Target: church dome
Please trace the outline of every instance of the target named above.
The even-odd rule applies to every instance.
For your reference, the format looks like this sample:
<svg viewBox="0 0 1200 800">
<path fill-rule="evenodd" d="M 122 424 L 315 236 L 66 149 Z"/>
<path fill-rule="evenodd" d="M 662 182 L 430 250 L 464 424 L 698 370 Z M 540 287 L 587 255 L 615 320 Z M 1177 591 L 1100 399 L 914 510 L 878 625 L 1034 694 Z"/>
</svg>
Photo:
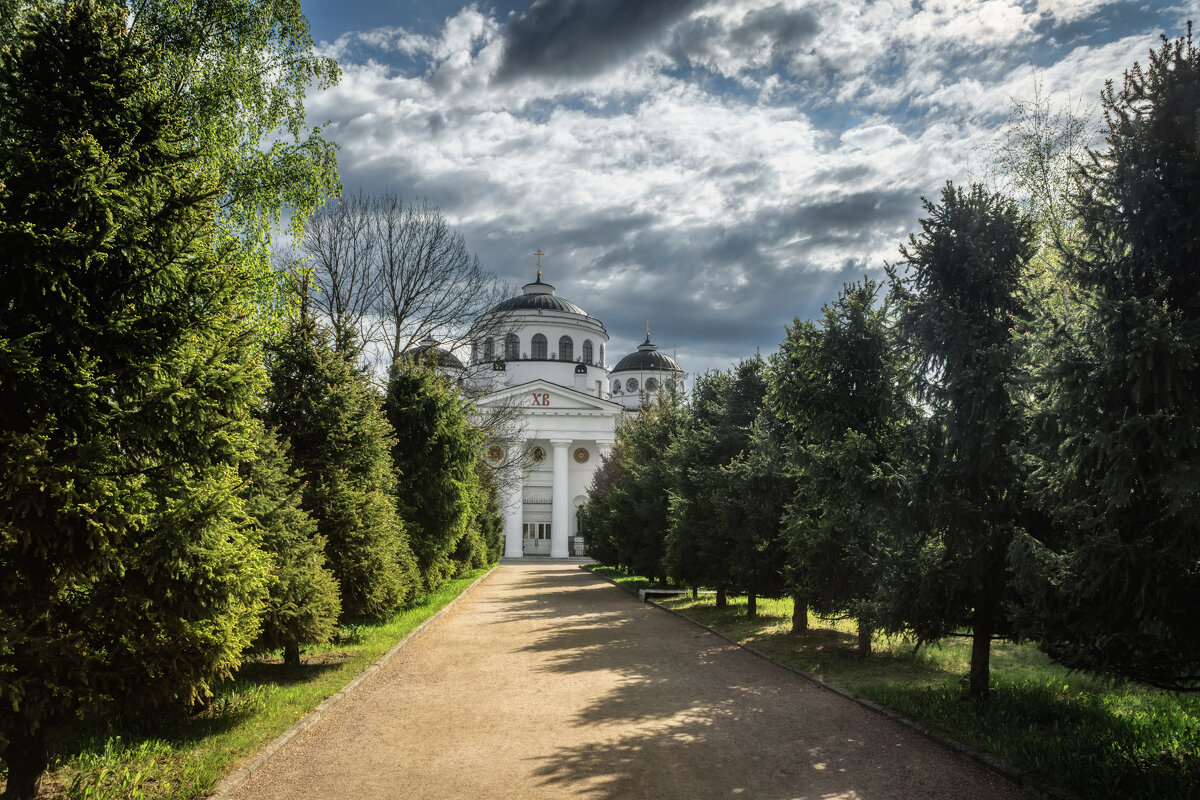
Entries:
<svg viewBox="0 0 1200 800">
<path fill-rule="evenodd" d="M 447 349 L 439 346 L 433 338 L 429 337 L 418 345 L 404 351 L 401 355 L 401 359 L 419 363 L 432 359 L 436 366 L 449 369 L 464 370 L 465 366 L 460 359 Z"/>
<path fill-rule="evenodd" d="M 523 294 L 504 300 L 491 309 L 491 313 L 530 310 L 547 310 L 579 315 L 585 317 L 590 316 L 581 307 L 570 301 L 555 295 L 555 287 L 542 281 L 539 274 L 537 281 L 523 285 Z"/>
<path fill-rule="evenodd" d="M 639 346 L 636 351 L 625 356 L 616 364 L 612 371 L 614 373 L 625 371 L 649 371 L 682 372 L 678 363 L 673 357 L 662 352 L 653 344 L 647 335 L 645 342 Z"/>
</svg>

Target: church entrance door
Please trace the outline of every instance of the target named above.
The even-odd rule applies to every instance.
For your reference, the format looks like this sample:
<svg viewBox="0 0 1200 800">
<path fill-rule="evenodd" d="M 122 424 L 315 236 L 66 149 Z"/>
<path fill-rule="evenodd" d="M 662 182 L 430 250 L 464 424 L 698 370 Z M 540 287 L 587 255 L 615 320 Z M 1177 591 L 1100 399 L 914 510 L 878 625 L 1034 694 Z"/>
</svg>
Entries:
<svg viewBox="0 0 1200 800">
<path fill-rule="evenodd" d="M 550 555 L 551 549 L 551 523 L 539 522 L 531 522 L 523 524 L 523 546 L 522 550 L 524 555 Z"/>
</svg>

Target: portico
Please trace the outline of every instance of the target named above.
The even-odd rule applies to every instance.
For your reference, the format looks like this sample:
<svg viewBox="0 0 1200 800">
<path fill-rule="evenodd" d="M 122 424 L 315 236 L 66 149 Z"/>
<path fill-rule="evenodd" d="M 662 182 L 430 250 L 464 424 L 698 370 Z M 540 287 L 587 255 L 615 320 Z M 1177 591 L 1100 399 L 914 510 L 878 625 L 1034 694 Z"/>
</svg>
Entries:
<svg viewBox="0 0 1200 800">
<path fill-rule="evenodd" d="M 566 557 L 571 554 L 570 539 L 577 534 L 576 511 L 583 501 L 598 460 L 611 446 L 614 426 L 622 411 L 620 404 L 541 380 L 536 380 L 491 394 L 482 400 L 479 405 L 503 404 L 520 408 L 525 427 L 519 443 L 510 446 L 519 448 L 519 470 L 508 482 L 503 504 L 505 516 L 505 557 L 539 556 Z"/>
</svg>

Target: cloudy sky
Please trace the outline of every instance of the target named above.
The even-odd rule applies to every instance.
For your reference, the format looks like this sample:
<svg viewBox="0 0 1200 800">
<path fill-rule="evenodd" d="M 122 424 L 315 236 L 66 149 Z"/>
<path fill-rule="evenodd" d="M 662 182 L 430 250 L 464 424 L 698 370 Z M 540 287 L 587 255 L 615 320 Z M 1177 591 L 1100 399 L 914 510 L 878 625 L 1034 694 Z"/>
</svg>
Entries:
<svg viewBox="0 0 1200 800">
<path fill-rule="evenodd" d="M 1055 104 L 1095 104 L 1102 86 L 1158 44 L 1160 34 L 1181 36 L 1187 19 L 1200 20 L 1200 0 L 1137 3 L 1120 0 L 504 0 L 466 4 L 434 0 L 302 0 L 320 50 L 341 62 L 341 84 L 308 97 L 309 117 L 340 144 L 339 168 L 346 189 L 386 190 L 437 204 L 488 268 L 516 287 L 534 278 L 534 250 L 543 250 L 544 279 L 608 326 L 610 363 L 640 342 L 648 315 L 655 343 L 676 354 L 690 374 L 776 349 L 793 317 L 814 317 L 848 279 L 879 276 L 921 214 L 920 197 L 981 174 L 1014 98 L 1031 98 L 1036 83 Z"/>
</svg>

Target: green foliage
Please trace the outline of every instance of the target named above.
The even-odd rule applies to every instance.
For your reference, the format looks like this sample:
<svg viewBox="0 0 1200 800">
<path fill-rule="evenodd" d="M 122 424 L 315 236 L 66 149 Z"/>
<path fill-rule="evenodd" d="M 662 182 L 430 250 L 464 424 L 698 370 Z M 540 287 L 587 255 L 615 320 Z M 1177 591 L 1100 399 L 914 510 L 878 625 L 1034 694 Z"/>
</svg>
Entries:
<svg viewBox="0 0 1200 800">
<path fill-rule="evenodd" d="M 666 538 L 665 560 L 668 573 L 676 580 L 695 586 L 710 586 L 725 590 L 742 589 L 754 594 L 774 595 L 783 591 L 784 554 L 778 528 L 785 491 L 764 430 L 758 440 L 759 447 L 753 447 L 755 423 L 761 411 L 766 390 L 761 358 L 745 359 L 729 372 L 710 372 L 697 378 L 690 415 L 667 449 L 666 465 L 670 472 L 669 530 Z"/>
<path fill-rule="evenodd" d="M 1118 92 L 1110 83 L 1103 96 L 1108 145 L 1080 168 L 1075 206 L 1082 227 L 1079 244 L 1063 254 L 1063 275 L 1078 291 L 1079 312 L 1072 317 L 1043 319 L 1039 335 L 1051 357 L 1040 372 L 1033 485 L 1043 508 L 1055 517 L 1055 529 L 1023 540 L 1014 552 L 1029 613 L 1023 622 L 1054 657 L 1075 668 L 1102 671 L 1171 688 L 1200 688 L 1200 643 L 1193 630 L 1200 607 L 1200 391 L 1200 181 L 1200 53 L 1189 36 L 1162 45 L 1144 70 L 1135 63 Z"/>
<path fill-rule="evenodd" d="M 290 441 L 293 471 L 304 484 L 301 506 L 316 521 L 318 533 L 325 539 L 327 563 L 338 580 L 343 616 L 385 616 L 411 599 L 420 583 L 408 538 L 397 512 L 393 493 L 395 480 L 389 452 L 395 441 L 366 372 L 355 364 L 356 353 L 336 353 L 329 332 L 317 324 L 304 307 L 286 335 L 270 348 L 269 363 L 272 383 L 267 396 L 266 421 L 281 437 Z"/>
<path fill-rule="evenodd" d="M 1021 275 L 1032 252 L 1032 228 L 1013 203 L 976 185 L 968 193 L 946 184 L 940 203 L 923 202 L 928 216 L 920 221 L 922 232 L 901 249 L 908 271 L 903 279 L 891 270 L 899 339 L 913 361 L 915 394 L 929 414 L 924 449 L 916 463 L 916 499 L 922 516 L 907 547 L 909 565 L 893 570 L 894 577 L 912 577 L 918 583 L 898 589 L 885 622 L 892 628 L 911 627 L 924 641 L 939 638 L 963 626 L 971 626 L 974 644 L 969 693 L 978 697 L 988 692 L 988 657 L 992 635 L 1004 632 L 1002 606 L 1009 581 L 1005 565 L 1008 546 L 1017 533 L 1024 507 L 1022 474 L 1012 450 L 1022 434 L 1022 418 L 1014 397 L 1018 373 L 1014 327 L 1025 314 L 1018 292 Z"/>
<path fill-rule="evenodd" d="M 469 566 L 472 550 L 479 552 L 482 545 L 478 529 L 472 526 L 477 489 L 475 468 L 483 442 L 481 432 L 469 423 L 469 407 L 434 365 L 399 361 L 393 366 L 384 403 L 385 414 L 396 435 L 390 453 L 397 472 L 396 493 L 426 590 L 432 591 Z M 472 530 L 468 546 L 459 552 L 459 543 Z"/>
<path fill-rule="evenodd" d="M 235 0 L 126 0 L 122 4 L 130 22 L 129 35 L 159 47 L 160 68 L 156 76 L 161 88 L 175 98 L 193 140 L 208 143 L 205 159 L 222 179 L 221 209 L 224 222 L 264 258 L 267 235 L 287 208 L 292 233 L 298 236 L 306 219 L 328 196 L 339 194 L 334 145 L 322 138 L 319 129 L 307 130 L 303 100 L 309 89 L 322 89 L 336 82 L 341 74 L 335 61 L 315 54 L 309 28 L 298 0 L 275 0 L 267 4 Z"/>
<path fill-rule="evenodd" d="M 654 577 L 661 582 L 665 582 L 664 543 L 669 522 L 667 493 L 671 478 L 663 454 L 681 432 L 686 422 L 687 412 L 674 391 L 662 392 L 653 403 L 643 407 L 636 416 L 623 419 L 617 424 L 615 445 L 609 458 L 605 459 L 588 493 L 588 504 L 582 516 L 588 539 L 589 555 L 603 562 L 625 566 L 635 573 Z"/>
<path fill-rule="evenodd" d="M 337 581 L 326 566 L 325 540 L 317 534 L 316 524 L 302 508 L 298 483 L 289 473 L 287 457 L 273 436 L 264 431 L 258 444 L 257 458 L 243 462 L 241 467 L 244 483 L 243 495 L 247 513 L 255 526 L 260 547 L 270 558 L 268 593 L 261 621 L 261 631 L 255 647 L 268 650 L 284 648 L 286 661 L 298 663 L 300 645 L 327 643 L 335 631 L 341 607 Z"/>
<path fill-rule="evenodd" d="M 771 364 L 770 399 L 796 480 L 796 490 L 786 518 L 796 589 L 817 613 L 827 616 L 847 615 L 859 618 L 864 629 L 863 647 L 869 648 L 872 607 L 894 524 L 902 504 L 897 477 L 901 429 L 911 415 L 900 382 L 900 362 L 890 336 L 887 307 L 876 303 L 879 286 L 867 278 L 860 284 L 847 284 L 832 305 L 824 308 L 820 326 L 797 320 Z"/>
<path fill-rule="evenodd" d="M 249 292 L 240 250 L 214 225 L 216 190 L 174 118 L 169 99 L 152 90 L 158 54 L 124 38 L 125 20 L 119 10 L 84 2 L 52 6 L 28 15 L 20 44 L 0 55 L 0 271 L 7 298 L 0 308 L 0 561 L 0 732 L 6 743 L 10 796 L 27 795 L 45 763 L 45 731 L 89 711 L 195 701 L 235 667 L 257 632 L 265 574 L 264 558 L 244 530 L 237 464 L 252 454 L 256 427 L 249 414 L 262 388 L 261 360 L 247 316 Z"/>
</svg>

